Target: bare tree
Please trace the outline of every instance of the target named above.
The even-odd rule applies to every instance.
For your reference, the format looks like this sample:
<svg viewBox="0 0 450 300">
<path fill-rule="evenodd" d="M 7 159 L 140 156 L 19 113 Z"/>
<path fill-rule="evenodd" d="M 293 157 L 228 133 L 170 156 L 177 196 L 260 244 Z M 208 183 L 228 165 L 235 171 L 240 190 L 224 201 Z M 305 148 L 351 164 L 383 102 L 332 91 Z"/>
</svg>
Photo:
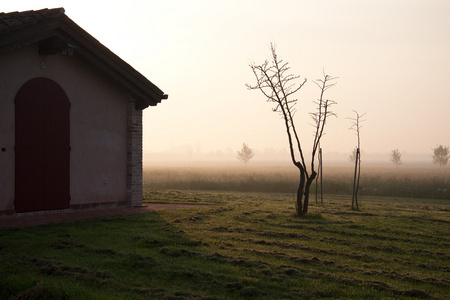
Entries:
<svg viewBox="0 0 450 300">
<path fill-rule="evenodd" d="M 243 146 L 241 150 L 237 152 L 237 159 L 238 159 L 245 164 L 247 164 L 250 160 L 255 155 L 253 150 L 252 149 L 248 147 L 246 143 L 243 143 Z"/>
<path fill-rule="evenodd" d="M 433 163 L 435 164 L 439 164 L 440 167 L 442 167 L 446 165 L 447 164 L 450 157 L 449 148 L 448 146 L 439 145 L 439 146 L 433 149 Z"/>
<path fill-rule="evenodd" d="M 357 147 L 354 151 L 355 155 L 355 165 L 354 182 L 353 186 L 352 205 L 352 209 L 359 209 L 358 201 L 358 197 L 357 197 L 359 188 L 360 176 L 361 166 L 361 162 L 360 139 L 360 131 L 361 127 L 360 122 L 366 121 L 361 118 L 365 116 L 365 113 L 361 115 L 356 111 L 352 111 L 356 114 L 356 118 L 347 118 L 353 121 L 352 125 L 350 129 L 355 131 L 357 136 Z"/>
<path fill-rule="evenodd" d="M 317 110 L 310 114 L 315 122 L 314 138 L 312 148 L 311 161 L 309 171 L 305 160 L 303 150 L 301 145 L 299 133 L 296 129 L 294 119 L 298 99 L 290 98 L 302 88 L 308 79 L 301 80 L 300 76 L 289 73 L 289 64 L 278 58 L 273 44 L 270 44 L 271 54 L 271 61 L 266 60 L 262 65 L 251 64 L 250 66 L 256 79 L 256 85 L 245 85 L 251 90 L 260 90 L 269 102 L 275 103 L 274 112 L 279 112 L 283 118 L 288 139 L 292 163 L 299 169 L 300 177 L 297 193 L 296 202 L 298 216 L 303 216 L 307 214 L 308 210 L 310 187 L 314 180 L 317 174 L 314 167 L 314 159 L 319 148 L 319 144 L 324 132 L 327 117 L 335 114 L 330 111 L 330 106 L 336 102 L 324 98 L 324 92 L 336 84 L 331 82 L 336 79 L 324 73 L 322 79 L 315 81 L 316 85 L 320 88 L 320 95 L 317 101 L 313 102 L 317 105 Z"/>
<path fill-rule="evenodd" d="M 397 167 L 401 165 L 402 164 L 401 155 L 400 151 L 397 149 L 395 149 L 391 151 L 390 156 L 390 161 L 394 163 L 396 166 Z"/>
</svg>

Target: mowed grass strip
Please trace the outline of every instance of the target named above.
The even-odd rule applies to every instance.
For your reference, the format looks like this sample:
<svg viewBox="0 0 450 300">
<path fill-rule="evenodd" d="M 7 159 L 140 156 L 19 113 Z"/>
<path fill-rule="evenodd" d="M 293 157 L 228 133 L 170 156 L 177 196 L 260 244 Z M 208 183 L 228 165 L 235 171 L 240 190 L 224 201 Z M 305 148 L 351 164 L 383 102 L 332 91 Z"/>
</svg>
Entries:
<svg viewBox="0 0 450 300">
<path fill-rule="evenodd" d="M 366 281 L 371 289 L 384 290 L 396 295 L 435 296 L 445 297 L 450 287 L 448 274 L 450 253 L 449 214 L 442 214 L 449 209 L 448 203 L 431 200 L 414 201 L 405 203 L 403 199 L 385 198 L 362 200 L 362 211 L 350 211 L 351 199 L 329 196 L 325 199 L 325 203 L 318 205 L 312 202 L 310 217 L 303 219 L 294 217 L 294 201 L 292 195 L 282 194 L 218 193 L 218 197 L 236 197 L 227 205 L 221 205 L 228 210 L 215 214 L 216 208 L 198 214 L 181 216 L 176 212 L 164 212 L 170 222 L 188 232 L 190 237 L 208 244 L 212 250 L 225 255 L 236 257 L 250 257 L 255 260 L 269 263 L 272 269 L 277 266 L 286 265 L 307 270 L 327 281 L 344 282 L 362 287 Z M 399 218 L 387 207 L 399 204 L 408 208 L 409 214 L 403 212 Z M 379 282 L 378 286 L 369 282 Z M 429 207 L 424 212 L 424 205 Z"/>
<path fill-rule="evenodd" d="M 431 298 L 446 299 L 450 290 L 450 260 L 449 203 L 435 200 L 406 201 L 401 198 L 379 198 L 361 199 L 361 211 L 350 211 L 351 198 L 339 196 L 326 196 L 323 204 L 311 203 L 310 214 L 307 218 L 294 217 L 294 202 L 292 194 L 187 191 L 146 189 L 145 194 L 148 202 L 208 204 L 213 206 L 171 211 L 163 211 L 127 216 L 115 216 L 25 228 L 0 228 L 0 298 L 99 299 L 288 299 L 335 298 L 368 299 L 387 298 L 398 299 Z M 400 210 L 396 217 L 395 208 Z"/>
</svg>

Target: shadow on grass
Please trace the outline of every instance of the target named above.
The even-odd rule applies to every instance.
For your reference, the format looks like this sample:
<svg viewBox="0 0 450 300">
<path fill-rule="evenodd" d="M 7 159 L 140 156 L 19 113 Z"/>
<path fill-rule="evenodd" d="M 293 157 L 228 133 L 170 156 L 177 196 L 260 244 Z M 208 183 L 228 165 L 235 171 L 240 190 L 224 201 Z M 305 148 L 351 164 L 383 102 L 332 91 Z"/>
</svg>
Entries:
<svg viewBox="0 0 450 300">
<path fill-rule="evenodd" d="M 206 250 L 202 242 L 189 239 L 184 233 L 166 222 L 156 211 L 147 214 L 127 216 L 113 216 L 60 224 L 54 224 L 25 228 L 10 228 L 0 229 L 0 298 L 39 299 L 87 298 L 110 299 L 163 298 L 198 299 L 220 297 L 240 298 L 251 294 L 255 296 L 265 294 L 257 288 L 239 279 L 239 271 L 231 267 L 226 259 Z"/>
</svg>

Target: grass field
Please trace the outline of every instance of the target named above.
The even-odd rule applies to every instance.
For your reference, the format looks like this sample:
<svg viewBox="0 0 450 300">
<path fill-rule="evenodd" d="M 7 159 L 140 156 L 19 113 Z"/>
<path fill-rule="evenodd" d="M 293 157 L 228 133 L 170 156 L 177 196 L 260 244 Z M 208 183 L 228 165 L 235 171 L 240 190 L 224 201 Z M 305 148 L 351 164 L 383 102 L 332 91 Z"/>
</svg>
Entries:
<svg viewBox="0 0 450 300">
<path fill-rule="evenodd" d="M 375 299 L 410 299 L 423 298 L 448 299 L 450 292 L 450 204 L 448 200 L 437 200 L 365 196 L 361 211 L 351 211 L 349 196 L 326 196 L 323 204 L 311 204 L 309 217 L 300 219 L 294 216 L 293 196 L 288 193 L 257 193 L 172 190 L 156 190 L 145 188 L 145 202 L 205 204 L 209 206 L 184 210 L 154 212 L 130 216 L 116 216 L 26 228 L 0 229 L 0 299 L 312 299 L 316 298 Z"/>
<path fill-rule="evenodd" d="M 156 166 L 144 168 L 144 187 L 158 189 L 214 190 L 256 192 L 272 192 L 291 193 L 296 191 L 299 181 L 299 172 L 293 165 L 273 166 L 238 166 L 230 164 L 230 166 L 188 166 L 180 167 Z M 391 165 L 381 164 L 362 165 L 359 194 L 363 196 L 387 196 L 440 199 L 450 199 L 450 168 L 441 168 L 428 164 L 416 164 L 395 168 Z M 323 170 L 323 193 L 329 194 L 352 195 L 353 176 L 354 170 L 351 164 L 338 166 L 326 166 Z M 313 184 L 311 192 L 315 193 L 315 184 Z"/>
</svg>

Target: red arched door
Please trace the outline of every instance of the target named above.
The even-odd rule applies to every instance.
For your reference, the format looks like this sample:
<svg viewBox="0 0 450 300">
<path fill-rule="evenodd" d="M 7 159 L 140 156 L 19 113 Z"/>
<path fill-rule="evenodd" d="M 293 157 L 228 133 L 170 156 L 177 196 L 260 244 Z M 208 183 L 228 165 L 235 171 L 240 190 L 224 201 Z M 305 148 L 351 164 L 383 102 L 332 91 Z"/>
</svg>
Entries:
<svg viewBox="0 0 450 300">
<path fill-rule="evenodd" d="M 18 92 L 15 99 L 15 134 L 16 138 L 15 157 L 15 208 L 16 212 L 62 209 L 69 208 L 70 202 L 70 103 L 63 89 L 55 82 L 46 78 L 34 78 L 23 85 Z"/>
</svg>

